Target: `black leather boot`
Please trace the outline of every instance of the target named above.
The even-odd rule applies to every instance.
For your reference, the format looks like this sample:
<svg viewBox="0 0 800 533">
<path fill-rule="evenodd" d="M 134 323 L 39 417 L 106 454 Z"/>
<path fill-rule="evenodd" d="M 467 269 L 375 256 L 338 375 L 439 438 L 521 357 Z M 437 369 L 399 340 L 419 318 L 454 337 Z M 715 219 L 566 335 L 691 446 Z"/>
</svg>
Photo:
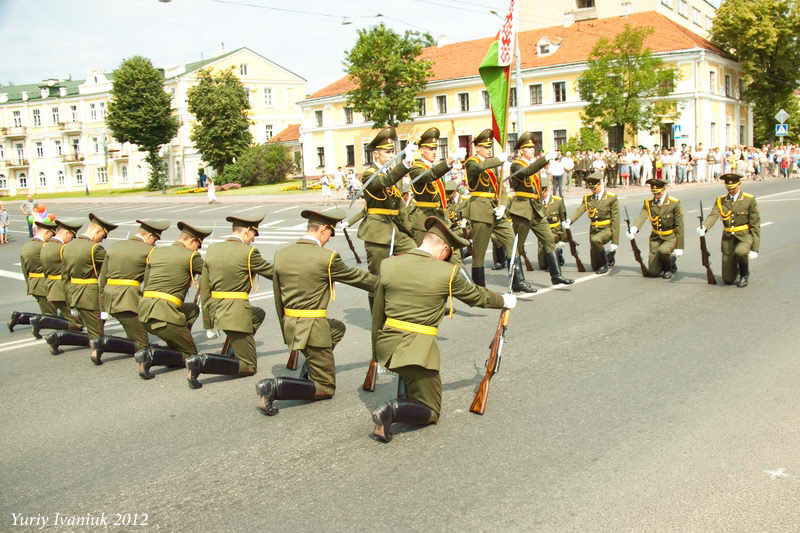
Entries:
<svg viewBox="0 0 800 533">
<path fill-rule="evenodd" d="M 506 268 L 508 264 L 505 253 L 505 249 L 501 246 L 494 246 L 493 249 L 494 264 L 492 268 L 494 270 L 502 270 Z"/>
<path fill-rule="evenodd" d="M 256 386 L 256 391 L 259 398 L 259 409 L 267 415 L 272 417 L 280 411 L 272 405 L 274 401 L 279 399 L 294 400 L 314 400 L 316 395 L 316 384 L 312 381 L 303 379 L 279 377 L 261 380 Z"/>
<path fill-rule="evenodd" d="M 738 288 L 742 288 L 747 287 L 748 283 L 749 271 L 749 262 L 739 262 L 738 266 L 739 274 L 739 278 L 736 284 Z"/>
<path fill-rule="evenodd" d="M 148 371 L 153 366 L 185 366 L 181 352 L 165 347 L 151 345 L 135 353 L 134 357 L 138 365 L 138 370 L 139 374 L 142 379 L 152 379 L 156 376 Z"/>
<path fill-rule="evenodd" d="M 299 374 L 301 379 L 309 379 L 309 369 L 308 364 L 306 359 L 301 367 L 300 374 Z"/>
<path fill-rule="evenodd" d="M 613 267 L 615 264 L 615 257 L 616 251 L 608 251 L 606 254 L 606 262 L 608 267 Z"/>
<path fill-rule="evenodd" d="M 677 272 L 677 257 L 672 255 L 670 255 L 670 269 L 673 274 Z"/>
<path fill-rule="evenodd" d="M 189 387 L 193 389 L 200 389 L 203 385 L 197 379 L 201 373 L 223 375 L 239 375 L 239 359 L 233 358 L 220 355 L 206 354 L 192 356 L 186 359 L 187 377 Z"/>
<path fill-rule="evenodd" d="M 30 323 L 32 327 L 32 335 L 38 339 L 43 338 L 39 331 L 42 329 L 47 329 L 60 330 L 69 329 L 69 322 L 65 319 L 49 315 L 38 315 L 30 318 Z"/>
<path fill-rule="evenodd" d="M 558 260 L 558 265 L 562 267 L 565 265 L 564 253 L 562 248 L 557 248 L 556 252 Z"/>
<path fill-rule="evenodd" d="M 485 278 L 484 267 L 472 267 L 472 280 L 474 284 L 485 288 Z"/>
<path fill-rule="evenodd" d="M 136 351 L 134 342 L 126 338 L 111 336 L 102 336 L 97 339 L 90 340 L 90 345 L 93 351 L 90 357 L 93 363 L 97 365 L 102 365 L 102 355 L 106 352 L 129 354 L 133 355 Z"/>
<path fill-rule="evenodd" d="M 566 278 L 562 275 L 561 269 L 555 252 L 552 252 L 546 255 L 546 259 L 551 277 L 551 281 L 553 285 L 562 284 L 568 285 L 574 283 L 574 280 Z"/>
<path fill-rule="evenodd" d="M 26 325 L 30 324 L 30 320 L 31 318 L 39 315 L 35 313 L 13 311 L 9 320 L 7 324 L 9 332 L 13 332 L 14 326 L 19 325 Z"/>
<path fill-rule="evenodd" d="M 534 293 L 538 290 L 529 285 L 525 280 L 522 268 L 522 262 L 520 257 L 516 257 L 514 261 L 515 266 L 513 274 L 512 287 L 512 292 Z"/>
<path fill-rule="evenodd" d="M 89 347 L 90 341 L 88 334 L 86 333 L 66 329 L 68 330 L 57 330 L 48 334 L 44 337 L 49 346 L 52 355 L 58 355 L 64 352 L 60 348 L 61 345 L 74 346 L 82 346 Z"/>
<path fill-rule="evenodd" d="M 402 377 L 398 376 L 397 399 L 407 399 L 408 397 L 407 387 L 406 383 Z"/>
<path fill-rule="evenodd" d="M 605 252 L 604 252 L 600 254 L 599 258 L 600 264 L 596 271 L 594 271 L 598 274 L 604 274 L 608 272 L 608 267 L 607 256 Z"/>
<path fill-rule="evenodd" d="M 400 399 L 396 399 L 372 411 L 372 416 L 375 427 L 372 433 L 381 440 L 388 443 L 392 440 L 391 423 L 406 423 L 420 425 L 426 425 L 430 423 L 433 412 L 430 408 L 425 405 L 415 401 Z"/>
</svg>

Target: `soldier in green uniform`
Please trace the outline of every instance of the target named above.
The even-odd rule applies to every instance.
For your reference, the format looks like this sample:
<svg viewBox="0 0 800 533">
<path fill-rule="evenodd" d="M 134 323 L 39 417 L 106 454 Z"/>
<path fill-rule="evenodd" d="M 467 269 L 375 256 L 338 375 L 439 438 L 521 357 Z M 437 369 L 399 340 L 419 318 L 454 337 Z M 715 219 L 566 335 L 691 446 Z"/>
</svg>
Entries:
<svg viewBox="0 0 800 533">
<path fill-rule="evenodd" d="M 753 195 L 741 191 L 741 175 L 730 173 L 720 177 L 729 192 L 717 198 L 711 212 L 701 227 L 697 228 L 697 234 L 701 236 L 711 229 L 718 219 L 722 219 L 723 227 L 722 240 L 721 240 L 723 279 L 726 284 L 736 283 L 739 288 L 748 286 L 749 268 L 749 260 L 757 259 L 760 246 L 760 214 L 756 199 Z"/>
<path fill-rule="evenodd" d="M 501 157 L 491 157 L 493 141 L 493 133 L 491 129 L 485 129 L 473 141 L 476 153 L 465 161 L 467 184 L 470 194 L 463 211 L 464 215 L 471 223 L 471 237 L 473 242 L 472 277 L 475 284 L 485 287 L 484 259 L 490 238 L 496 239 L 503 251 L 497 262 L 505 264 L 505 257 L 510 255 L 514 237 L 512 226 L 505 217 L 506 206 L 501 202 L 502 184 L 498 178 L 497 167 L 503 166 L 507 158 L 505 153 L 497 154 Z"/>
<path fill-rule="evenodd" d="M 57 330 L 47 335 L 45 339 L 50 346 L 51 353 L 55 355 L 62 353 L 60 345 L 89 346 L 91 339 L 96 339 L 102 335 L 104 323 L 102 313 L 100 288 L 98 282 L 99 274 L 106 257 L 106 251 L 101 244 L 117 226 L 90 212 L 89 217 L 90 222 L 84 234 L 64 245 L 62 252 L 62 278 L 67 289 L 69 307 L 77 311 L 88 333 L 71 330 Z M 95 357 L 94 352 L 90 356 Z"/>
<path fill-rule="evenodd" d="M 203 260 L 200 255 L 203 240 L 211 234 L 211 230 L 190 225 L 184 222 L 178 222 L 177 227 L 181 232 L 177 240 L 170 246 L 155 248 L 148 257 L 143 283 L 143 292 L 138 308 L 138 315 L 146 330 L 165 341 L 169 347 L 151 345 L 134 353 L 140 377 L 150 380 L 156 376 L 149 371 L 152 366 L 184 366 L 186 358 L 198 354 L 191 332 L 191 327 L 199 315 L 198 304 L 183 301 L 191 285 L 197 285 L 203 269 Z"/>
<path fill-rule="evenodd" d="M 605 174 L 606 172 L 607 186 L 614 189 L 617 186 L 618 172 L 618 157 L 615 150 L 611 149 L 605 157 L 606 167 Z"/>
<path fill-rule="evenodd" d="M 555 244 L 557 261 L 559 266 L 563 266 L 565 262 L 563 256 L 563 246 L 567 241 L 566 232 L 562 227 L 562 223 L 567 217 L 565 205 L 562 197 L 551 194 L 547 176 L 540 177 L 541 195 L 541 200 L 544 213 L 544 218 L 552 235 Z M 543 243 L 540 239 L 538 242 L 538 262 L 541 269 L 549 268 L 549 254 L 547 254 Z M 572 283 L 573 279 L 568 281 Z"/>
<path fill-rule="evenodd" d="M 376 292 L 373 314 L 373 345 L 379 361 L 384 366 L 399 374 L 405 386 L 405 393 L 396 399 L 374 410 L 371 415 L 375 425 L 374 434 L 386 443 L 392 439 L 391 424 L 397 422 L 423 425 L 438 422 L 441 405 L 440 352 L 436 342 L 437 328 L 443 317 L 449 300 L 449 314 L 452 319 L 454 297 L 471 306 L 490 308 L 514 308 L 517 299 L 511 294 L 502 295 L 470 283 L 457 274 L 458 266 L 446 262 L 453 250 L 466 245 L 467 241 L 455 235 L 439 217 L 429 217 L 426 221 L 428 232 L 419 248 L 405 255 L 389 259 L 382 264 Z"/>
<path fill-rule="evenodd" d="M 554 152 L 534 160 L 535 149 L 532 132 L 525 132 L 520 137 L 514 147 L 519 151 L 519 156 L 511 165 L 511 183 L 514 193 L 510 209 L 520 254 L 524 253 L 524 246 L 529 230 L 535 234 L 546 258 L 546 262 L 553 284 L 570 284 L 575 281 L 563 276 L 555 252 L 556 248 L 553 234 L 546 218 L 542 198 L 542 178 L 537 173 L 546 166 L 549 160 L 557 158 Z M 532 293 L 537 291 L 525 282 L 520 256 L 515 259 L 516 263 L 512 285 L 512 291 Z"/>
<path fill-rule="evenodd" d="M 280 250 L 275 254 L 275 274 L 273 281 L 276 310 L 281 323 L 284 340 L 290 350 L 302 350 L 306 359 L 299 379 L 282 377 L 261 380 L 256 386 L 260 409 L 269 416 L 277 414 L 279 410 L 272 405 L 275 400 L 317 400 L 331 398 L 335 391 L 335 364 L 333 351 L 344 335 L 346 328 L 342 322 L 327 317 L 327 303 L 335 301 L 335 282 L 341 282 L 370 292 L 374 291 L 376 277 L 368 272 L 346 266 L 337 252 L 325 249 L 325 245 L 335 233 L 335 225 L 346 217 L 346 213 L 341 208 L 323 213 L 305 210 L 300 215 L 308 220 L 307 234 L 294 244 Z"/>
<path fill-rule="evenodd" d="M 26 283 L 27 294 L 35 298 L 43 315 L 55 315 L 55 308 L 48 302 L 46 281 L 41 261 L 41 250 L 45 243 L 55 234 L 56 224 L 50 218 L 35 222 L 36 231 L 33 237 L 22 246 L 20 258 L 20 263 L 23 276 Z M 14 326 L 18 324 L 29 324 L 38 314 L 13 311 L 8 324 L 9 331 L 13 331 Z"/>
<path fill-rule="evenodd" d="M 683 214 L 679 200 L 666 194 L 666 182 L 660 179 L 655 178 L 645 181 L 650 186 L 653 197 L 645 200 L 643 207 L 630 229 L 625 235 L 632 241 L 641 226 L 648 218 L 653 228 L 649 240 L 649 252 L 648 269 L 651 274 L 660 276 L 665 279 L 672 279 L 673 273 L 677 271 L 676 259 L 683 254 L 685 232 Z"/>
<path fill-rule="evenodd" d="M 618 247 L 620 228 L 618 199 L 615 194 L 606 191 L 603 185 L 603 171 L 597 171 L 584 180 L 587 187 L 593 192 L 584 196 L 581 203 L 570 218 L 562 222 L 562 229 L 569 229 L 572 223 L 580 217 L 583 213 L 587 213 L 590 220 L 590 252 L 592 269 L 599 274 L 608 273 L 608 267 L 614 265 L 614 256 Z M 605 252 L 605 245 L 610 242 L 609 253 Z"/>
<path fill-rule="evenodd" d="M 75 238 L 83 223 L 79 221 L 70 221 L 56 218 L 56 234 L 42 247 L 40 255 L 43 269 L 46 279 L 48 302 L 61 312 L 61 317 L 55 316 L 42 315 L 31 318 L 31 322 L 34 337 L 41 338 L 40 329 L 68 329 L 79 331 L 83 328 L 80 319 L 71 313 L 67 301 L 66 287 L 62 278 L 62 255 L 63 247 Z"/>
<path fill-rule="evenodd" d="M 138 307 L 141 296 L 141 288 L 148 256 L 155 248 L 155 244 L 161 237 L 161 233 L 169 227 L 169 222 L 161 220 L 136 220 L 140 225 L 139 231 L 131 237 L 110 246 L 101 270 L 99 281 L 104 312 L 114 317 L 123 327 L 127 338 L 104 335 L 89 342 L 93 349 L 92 361 L 98 365 L 102 364 L 101 356 L 106 352 L 124 353 L 132 355 L 138 350 L 145 348 L 149 345 L 148 335 L 138 315 Z"/>
<path fill-rule="evenodd" d="M 240 376 L 251 376 L 257 372 L 257 357 L 254 335 L 265 319 L 266 314 L 263 308 L 250 305 L 249 294 L 257 285 L 256 276 L 260 275 L 269 279 L 273 278 L 273 266 L 261 257 L 259 250 L 251 244 L 259 234 L 259 226 L 264 218 L 263 212 L 225 217 L 227 221 L 232 223 L 232 234 L 223 241 L 210 245 L 205 258 L 200 285 L 200 293 L 203 309 L 203 323 L 209 337 L 215 336 L 215 331 L 224 330 L 234 356 L 207 354 L 191 356 L 186 361 L 187 375 L 190 388 L 196 389 L 202 387 L 198 378 L 201 373 Z"/>
</svg>

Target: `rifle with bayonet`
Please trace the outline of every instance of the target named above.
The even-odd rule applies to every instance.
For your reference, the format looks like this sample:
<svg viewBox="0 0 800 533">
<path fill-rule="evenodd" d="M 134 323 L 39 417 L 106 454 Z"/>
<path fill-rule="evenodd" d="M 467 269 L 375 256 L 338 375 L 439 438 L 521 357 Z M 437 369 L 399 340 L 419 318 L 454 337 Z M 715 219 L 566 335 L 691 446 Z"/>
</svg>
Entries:
<svg viewBox="0 0 800 533">
<path fill-rule="evenodd" d="M 571 255 L 575 259 L 578 272 L 586 272 L 585 268 L 578 255 L 577 247 L 578 245 L 574 240 L 570 229 L 565 229 L 565 233 L 569 244 Z"/>
<path fill-rule="evenodd" d="M 346 239 L 348 245 L 355 257 L 356 262 L 357 264 L 361 264 L 362 262 L 347 231 L 347 229 L 342 229 L 343 233 Z"/>
<path fill-rule="evenodd" d="M 707 247 L 705 235 L 700 236 L 701 257 L 702 263 L 706 270 L 707 276 L 707 283 L 713 285 L 717 284 L 716 280 L 710 265 L 710 253 Z M 700 210 L 698 218 L 700 223 L 700 227 L 704 227 L 704 218 L 702 201 L 700 201 Z"/>
<path fill-rule="evenodd" d="M 527 271 L 532 271 L 535 269 L 534 268 L 527 256 L 526 252 L 524 251 L 520 254 L 524 261 L 526 268 Z"/>
<path fill-rule="evenodd" d="M 630 240 L 635 260 L 639 263 L 642 274 L 645 277 L 653 277 L 653 276 L 643 262 L 642 255 L 635 238 Z M 625 214 L 625 220 L 629 234 L 631 229 L 631 225 L 628 212 L 627 207 L 624 208 Z"/>
<path fill-rule="evenodd" d="M 390 166 L 404 156 L 406 152 L 413 144 L 408 144 L 404 149 L 400 151 L 388 161 L 374 172 L 370 178 L 364 183 L 352 200 L 349 207 L 351 208 L 357 199 L 362 197 L 367 189 L 372 180 L 386 170 Z"/>
</svg>

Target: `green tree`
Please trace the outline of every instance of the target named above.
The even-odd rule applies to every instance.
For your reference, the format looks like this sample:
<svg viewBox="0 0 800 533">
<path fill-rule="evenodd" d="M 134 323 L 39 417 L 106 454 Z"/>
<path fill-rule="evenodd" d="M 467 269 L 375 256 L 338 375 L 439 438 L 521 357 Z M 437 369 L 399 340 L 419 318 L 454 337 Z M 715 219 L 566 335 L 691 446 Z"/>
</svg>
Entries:
<svg viewBox="0 0 800 533">
<path fill-rule="evenodd" d="M 800 13 L 797 2 L 790 0 L 726 0 L 717 11 L 711 31 L 711 39 L 714 44 L 737 58 L 746 82 L 742 97 L 754 104 L 754 141 L 759 144 L 774 139 L 774 115 L 783 107 L 792 117 L 788 120 L 790 131 L 796 135 L 800 120 L 795 92 L 800 78 L 800 44 L 797 39 L 800 34 Z"/>
<path fill-rule="evenodd" d="M 378 128 L 388 125 L 394 126 L 410 119 L 412 114 L 417 110 L 416 97 L 425 88 L 427 78 L 432 74 L 432 61 L 419 58 L 423 47 L 435 45 L 432 35 L 407 30 L 403 36 L 381 24 L 372 28 L 358 30 L 358 39 L 353 48 L 346 53 L 343 63 L 346 71 L 353 79 L 358 87 L 348 93 L 348 103 L 357 112 L 361 113 Z"/>
<path fill-rule="evenodd" d="M 248 91 L 234 74 L 233 67 L 215 73 L 211 69 L 199 71 L 197 85 L 188 90 L 188 108 L 198 121 L 192 127 L 190 138 L 202 155 L 204 161 L 210 164 L 219 174 L 223 173 L 226 165 L 230 164 L 252 144 L 252 135 L 249 130 L 251 123 L 247 114 L 250 108 Z"/>
<path fill-rule="evenodd" d="M 678 75 L 677 69 L 664 66 L 661 59 L 653 56 L 651 50 L 644 46 L 644 40 L 655 30 L 651 27 L 641 27 L 633 28 L 626 24 L 624 30 L 611 40 L 602 37 L 595 45 L 588 58 L 588 67 L 576 82 L 581 98 L 588 102 L 581 115 L 583 122 L 607 130 L 616 127 L 623 127 L 631 136 L 642 130 L 655 130 L 662 121 L 675 120 L 678 114 L 676 101 L 664 98 L 674 90 Z"/>
<path fill-rule="evenodd" d="M 264 144 L 253 146 L 243 153 L 234 164 L 227 166 L 223 175 L 223 181 L 239 183 L 243 186 L 278 183 L 285 181 L 288 174 L 295 170 L 295 165 L 289 151 L 285 146 L 278 144 Z"/>
<path fill-rule="evenodd" d="M 158 153 L 160 146 L 170 141 L 178 131 L 178 121 L 173 115 L 170 96 L 163 89 L 163 74 L 153 67 L 149 59 L 139 56 L 135 56 L 123 61 L 113 74 L 113 83 L 106 121 L 112 135 L 117 141 L 135 144 L 148 152 L 146 160 L 150 167 L 150 176 L 148 186 L 151 190 L 159 189 L 166 181 L 166 166 Z"/>
<path fill-rule="evenodd" d="M 579 151 L 589 150 L 593 152 L 602 149 L 605 145 L 601 134 L 596 128 L 589 126 L 582 126 L 578 134 L 570 137 L 565 144 L 561 145 L 561 153 L 571 152 L 574 154 Z"/>
</svg>

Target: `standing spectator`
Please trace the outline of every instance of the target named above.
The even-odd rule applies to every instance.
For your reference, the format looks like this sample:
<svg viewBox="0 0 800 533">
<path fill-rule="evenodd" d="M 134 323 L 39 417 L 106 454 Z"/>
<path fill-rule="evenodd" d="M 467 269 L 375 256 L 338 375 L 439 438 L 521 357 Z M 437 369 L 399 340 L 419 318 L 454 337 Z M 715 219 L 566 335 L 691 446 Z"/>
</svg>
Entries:
<svg viewBox="0 0 800 533">
<path fill-rule="evenodd" d="M 20 210 L 25 216 L 28 227 L 29 233 L 29 237 L 33 239 L 33 223 L 30 217 L 33 216 L 35 211 L 38 206 L 38 202 L 34 200 L 33 194 L 28 194 L 26 200 L 20 204 Z"/>
<path fill-rule="evenodd" d="M 330 179 L 327 174 L 323 172 L 322 177 L 321 175 L 320 181 L 322 196 L 322 201 L 323 205 L 330 205 Z"/>
<path fill-rule="evenodd" d="M 211 176 L 206 176 L 208 204 L 212 204 L 217 202 L 215 191 L 215 185 L 213 180 Z"/>
<path fill-rule="evenodd" d="M 552 177 L 552 184 L 551 189 L 553 193 L 563 197 L 563 189 L 562 184 L 565 171 L 561 157 L 557 157 L 556 159 L 551 160 L 548 167 L 548 171 Z"/>
<path fill-rule="evenodd" d="M 682 150 L 678 156 L 677 165 L 677 180 L 679 184 L 681 184 L 687 181 L 687 170 L 689 162 L 688 155 L 686 151 Z"/>
<path fill-rule="evenodd" d="M 564 179 L 566 183 L 567 192 L 570 188 L 571 179 L 573 175 L 575 167 L 575 162 L 571 156 L 571 152 L 567 151 L 565 156 L 561 162 L 564 169 Z"/>
<path fill-rule="evenodd" d="M 595 155 L 595 159 L 592 163 L 592 167 L 593 171 L 598 171 L 605 172 L 606 168 L 606 161 L 605 163 L 604 155 L 602 151 L 597 151 Z"/>
<path fill-rule="evenodd" d="M 5 203 L 0 202 L 0 244 L 8 244 L 8 237 L 9 215 L 4 204 Z"/>
<path fill-rule="evenodd" d="M 334 175 L 334 186 L 336 190 L 338 198 L 342 198 L 342 192 L 344 189 L 344 178 L 342 170 L 342 167 L 338 167 Z"/>
<path fill-rule="evenodd" d="M 649 149 L 643 149 L 639 157 L 641 165 L 640 185 L 646 184 L 647 180 L 652 179 L 653 173 L 653 158 Z"/>
<path fill-rule="evenodd" d="M 630 157 L 628 153 L 623 149 L 620 154 L 619 161 L 619 166 L 618 168 L 623 188 L 627 188 L 630 183 Z"/>
<path fill-rule="evenodd" d="M 202 188 L 206 186 L 207 178 L 207 176 L 203 167 L 199 167 L 201 168 L 198 168 L 198 187 Z"/>
<path fill-rule="evenodd" d="M 637 185 L 641 185 L 640 179 L 641 171 L 641 150 L 637 148 L 638 149 L 634 149 L 629 153 L 631 165 L 631 182 Z"/>
<path fill-rule="evenodd" d="M 758 175 L 758 180 L 763 181 L 768 169 L 768 159 L 767 150 L 760 150 L 757 154 L 759 160 Z"/>
</svg>

